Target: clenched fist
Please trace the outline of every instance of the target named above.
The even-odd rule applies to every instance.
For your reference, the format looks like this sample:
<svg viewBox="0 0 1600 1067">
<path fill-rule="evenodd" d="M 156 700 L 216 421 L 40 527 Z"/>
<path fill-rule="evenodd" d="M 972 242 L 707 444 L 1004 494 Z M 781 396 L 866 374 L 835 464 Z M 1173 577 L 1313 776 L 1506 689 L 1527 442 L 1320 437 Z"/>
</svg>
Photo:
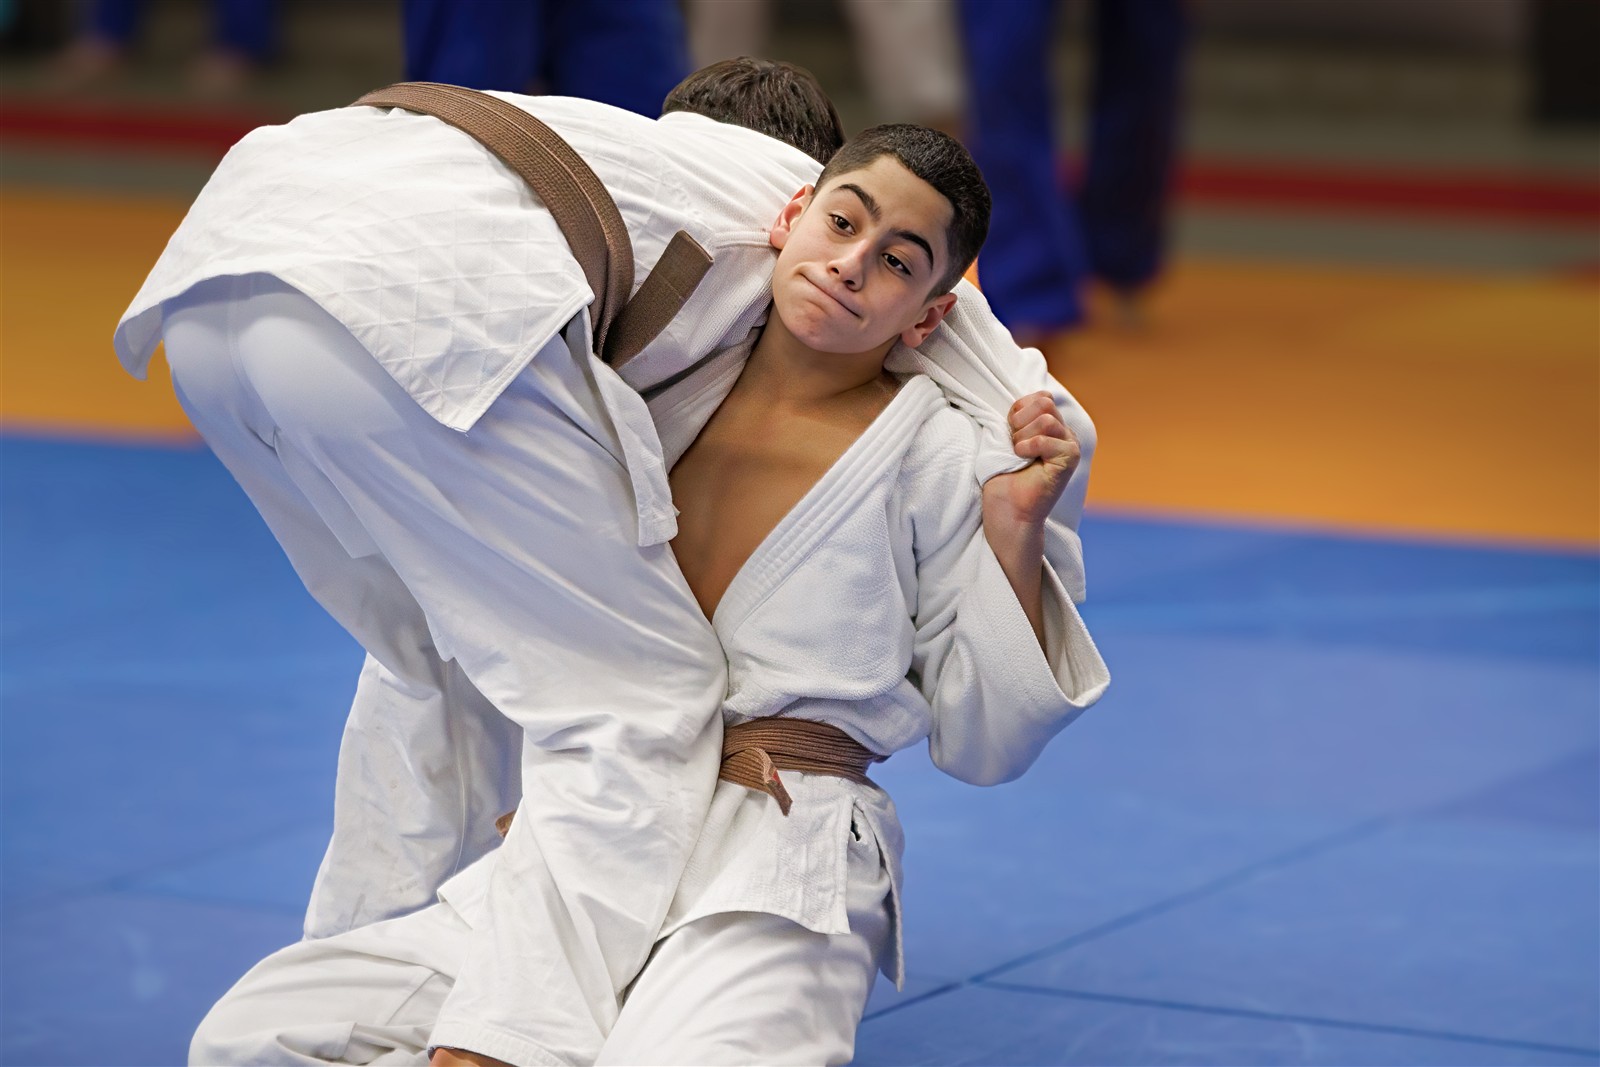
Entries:
<svg viewBox="0 0 1600 1067">
<path fill-rule="evenodd" d="M 1014 451 L 1019 456 L 1036 460 L 1018 471 L 993 477 L 983 486 L 983 502 L 986 519 L 1001 518 L 1011 522 L 1042 525 L 1064 490 L 1079 462 L 1081 453 L 1078 440 L 1061 418 L 1050 393 L 1041 391 L 1023 397 L 1014 403 L 1008 414 Z"/>
</svg>

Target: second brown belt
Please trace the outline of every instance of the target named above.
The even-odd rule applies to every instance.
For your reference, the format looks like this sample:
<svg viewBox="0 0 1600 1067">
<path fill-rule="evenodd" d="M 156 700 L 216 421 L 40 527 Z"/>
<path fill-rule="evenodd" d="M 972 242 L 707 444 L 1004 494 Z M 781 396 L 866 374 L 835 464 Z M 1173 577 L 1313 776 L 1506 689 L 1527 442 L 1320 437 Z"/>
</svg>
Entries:
<svg viewBox="0 0 1600 1067">
<path fill-rule="evenodd" d="M 888 758 L 869 750 L 838 728 L 826 723 L 783 717 L 771 717 L 747 721 L 725 728 L 719 779 L 773 796 L 783 815 L 788 816 L 793 802 L 777 772 L 787 770 L 836 776 L 873 786 L 865 771 L 871 764 Z M 501 836 L 507 835 L 515 815 L 513 810 L 495 821 Z"/>
<path fill-rule="evenodd" d="M 786 717 L 754 719 L 725 728 L 722 757 L 719 779 L 772 795 L 783 814 L 787 816 L 793 803 L 777 772 L 783 770 L 832 775 L 871 785 L 866 772 L 871 763 L 887 758 L 868 749 L 840 729 L 830 724 Z"/>
</svg>

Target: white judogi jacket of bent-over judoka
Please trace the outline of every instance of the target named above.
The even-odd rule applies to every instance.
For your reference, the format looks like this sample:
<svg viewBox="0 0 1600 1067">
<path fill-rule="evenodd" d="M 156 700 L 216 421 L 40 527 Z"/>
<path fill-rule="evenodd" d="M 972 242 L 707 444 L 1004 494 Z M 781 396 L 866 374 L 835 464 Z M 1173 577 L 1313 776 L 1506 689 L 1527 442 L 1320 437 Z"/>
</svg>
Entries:
<svg viewBox="0 0 1600 1067">
<path fill-rule="evenodd" d="M 456 430 L 468 430 L 539 350 L 595 298 L 556 223 L 522 179 L 479 143 L 438 120 L 397 109 L 352 107 L 303 115 L 284 125 L 256 129 L 230 150 L 172 238 L 118 325 L 113 342 L 127 370 L 142 378 L 160 335 L 162 303 L 208 278 L 257 273 L 274 275 L 312 298 L 347 328 L 427 413 Z M 680 111 L 654 120 L 588 100 L 495 93 L 546 122 L 580 154 L 609 191 L 630 233 L 639 285 L 676 231 L 685 229 L 713 258 L 712 267 L 679 315 L 624 368 L 623 380 L 638 390 L 665 379 L 710 352 L 740 341 L 763 319 L 770 299 L 770 226 L 789 196 L 815 178 L 821 166 L 797 149 L 749 130 Z M 623 447 L 638 501 L 641 545 L 671 539 L 675 516 L 644 403 L 612 376 L 599 382 Z"/>
<path fill-rule="evenodd" d="M 582 405 L 573 439 L 594 431 L 588 459 L 628 479 L 616 507 L 583 508 L 640 546 L 660 546 L 676 529 L 656 433 L 638 389 L 749 333 L 770 303 L 770 223 L 820 166 L 797 149 L 743 128 L 680 112 L 654 120 L 588 101 L 500 94 L 550 124 L 586 161 L 611 193 L 629 231 L 640 282 L 674 233 L 684 229 L 714 257 L 712 267 L 681 314 L 628 366 L 629 380 L 584 361 L 593 295 L 563 235 L 524 181 L 475 140 L 431 117 L 365 106 L 311 114 L 251 133 L 231 150 L 194 203 L 120 321 L 113 340 L 124 366 L 142 377 L 170 319 L 189 324 L 193 293 L 235 290 L 214 280 L 276 278 L 328 314 L 305 328 L 337 327 L 400 389 L 362 389 L 363 413 L 398 397 L 417 406 L 396 416 L 452 431 L 396 435 L 395 471 L 381 443 L 370 445 L 371 467 L 328 472 L 298 438 L 228 423 L 255 484 L 282 488 L 286 474 L 311 504 L 274 526 L 304 581 L 339 620 L 375 612 L 347 597 L 344 617 L 312 581 L 336 573 L 342 592 L 382 567 L 432 583 L 407 606 L 402 637 L 415 647 L 430 639 L 440 662 L 402 672 L 399 651 L 362 639 L 369 652 L 340 750 L 334 833 L 307 910 L 306 934 L 320 938 L 426 905 L 442 882 L 495 841 L 494 818 L 518 803 L 505 763 L 510 723 L 560 717 L 563 692 L 583 691 L 575 731 L 609 755 L 589 766 L 556 751 L 525 786 L 542 796 L 597 783 L 583 817 L 637 827 L 649 812 L 676 806 L 654 853 L 610 850 L 621 877 L 548 861 L 563 894 L 550 909 L 581 924 L 577 949 L 544 936 L 552 971 L 573 960 L 568 990 L 579 1007 L 546 995 L 546 1012 L 573 1018 L 568 1029 L 535 1027 L 525 1006 L 485 977 L 464 978 L 457 990 L 484 1023 L 522 1024 L 535 1039 L 578 1063 L 616 1010 L 615 994 L 644 960 L 713 786 L 709 773 L 674 781 L 674 766 L 715 767 L 722 668 L 703 618 L 638 645 L 675 646 L 682 657 L 705 646 L 704 665 L 677 671 L 681 689 L 706 689 L 705 699 L 659 700 L 647 720 L 625 695 L 670 667 L 635 659 L 613 684 L 604 670 L 580 665 L 569 689 L 537 680 L 544 663 L 520 654 L 533 630 L 515 627 L 467 645 L 461 634 L 483 630 L 482 599 L 532 602 L 536 578 L 589 567 L 581 596 L 635 607 L 613 612 L 624 629 L 644 618 L 635 589 L 608 589 L 609 561 L 551 548 L 535 524 L 507 530 L 501 520 L 514 507 L 527 514 L 568 471 L 517 482 L 505 459 L 523 440 L 504 412 L 538 406 L 532 394 L 553 379 L 574 391 L 542 406 Z M 513 940 L 485 932 L 475 949 L 475 976 L 528 965 Z M 410 528 L 404 562 L 371 536 L 373 511 L 406 491 L 425 504 L 375 516 L 389 526 Z M 458 480 L 453 473 L 487 452 L 518 495 L 502 508 L 482 491 L 501 482 Z M 297 559 L 288 539 L 319 520 L 349 555 Z M 501 910 L 531 939 L 546 929 L 523 888 Z M 498 524 L 473 549 L 478 568 L 466 579 L 459 549 L 486 517 Z M 340 461 L 352 463 L 369 422 L 352 420 Z M 619 736 L 642 748 L 665 736 L 658 767 L 627 751 Z M 316 395 L 326 362 L 306 370 L 302 394 Z M 598 659 L 609 642 L 586 639 L 581 659 Z M 546 828 L 575 816 L 545 804 Z M 529 586 L 484 582 L 506 570 Z M 209 405 L 201 414 L 224 423 L 232 414 Z M 555 453 L 528 446 L 529 464 Z M 586 894 L 584 879 L 609 883 Z M 412 626 L 425 594 L 427 617 Z M 610 703 L 589 699 L 610 686 Z M 553 854 L 547 834 L 537 860 Z M 565 735 L 540 738 L 553 750 Z M 668 568 L 638 564 L 660 578 Z"/>
</svg>

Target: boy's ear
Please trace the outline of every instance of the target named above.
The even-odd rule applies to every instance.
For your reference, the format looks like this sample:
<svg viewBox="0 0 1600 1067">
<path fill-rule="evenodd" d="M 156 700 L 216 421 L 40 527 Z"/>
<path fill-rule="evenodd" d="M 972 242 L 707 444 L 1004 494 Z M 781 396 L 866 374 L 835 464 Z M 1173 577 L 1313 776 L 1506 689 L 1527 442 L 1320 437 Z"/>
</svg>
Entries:
<svg viewBox="0 0 1600 1067">
<path fill-rule="evenodd" d="M 901 333 L 900 340 L 908 347 L 915 348 L 925 340 L 943 320 L 956 303 L 957 297 L 953 291 L 936 297 L 928 304 L 920 318 Z"/>
<path fill-rule="evenodd" d="M 773 248 L 781 250 L 785 245 L 794 223 L 802 213 L 812 194 L 814 186 L 806 185 L 799 190 L 783 208 L 769 230 L 769 242 Z"/>
</svg>

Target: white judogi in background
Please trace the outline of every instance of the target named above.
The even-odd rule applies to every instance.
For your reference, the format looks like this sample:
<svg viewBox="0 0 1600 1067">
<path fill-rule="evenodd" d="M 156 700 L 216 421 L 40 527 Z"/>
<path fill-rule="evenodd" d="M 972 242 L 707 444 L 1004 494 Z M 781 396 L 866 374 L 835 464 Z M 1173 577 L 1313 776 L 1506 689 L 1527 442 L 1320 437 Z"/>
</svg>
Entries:
<svg viewBox="0 0 1600 1067">
<path fill-rule="evenodd" d="M 963 780 L 985 784 L 1012 779 L 1030 766 L 1048 740 L 1102 693 L 1109 677 L 1062 581 L 1046 566 L 1043 651 L 983 533 L 977 475 L 979 426 L 953 409 L 929 377 L 912 377 L 867 430 L 761 543 L 732 580 L 712 619 L 729 664 L 728 722 L 782 714 L 834 724 L 876 752 L 890 753 L 927 739 L 935 764 Z M 876 970 L 903 979 L 899 907 L 902 832 L 890 798 L 874 788 L 830 776 L 782 772 L 795 803 L 787 817 L 767 795 L 722 781 L 650 962 L 632 989 L 599 1057 L 601 1063 L 842 1063 L 850 1060 L 857 1025 Z M 455 1045 L 448 1026 L 429 1031 L 426 1011 L 448 997 L 465 942 L 482 920 L 503 858 L 493 853 L 442 887 L 440 904 L 417 914 L 321 942 L 291 946 L 260 964 L 218 1005 L 197 1036 L 196 1055 L 294 1048 L 337 1060 L 350 1053 L 324 1035 L 378 1034 L 421 1057 L 428 1045 Z M 666 423 L 736 374 L 744 353 L 732 352 L 707 369 L 707 379 L 659 397 L 652 406 Z M 538 974 L 504 974 L 522 999 L 541 996 Z"/>
</svg>

